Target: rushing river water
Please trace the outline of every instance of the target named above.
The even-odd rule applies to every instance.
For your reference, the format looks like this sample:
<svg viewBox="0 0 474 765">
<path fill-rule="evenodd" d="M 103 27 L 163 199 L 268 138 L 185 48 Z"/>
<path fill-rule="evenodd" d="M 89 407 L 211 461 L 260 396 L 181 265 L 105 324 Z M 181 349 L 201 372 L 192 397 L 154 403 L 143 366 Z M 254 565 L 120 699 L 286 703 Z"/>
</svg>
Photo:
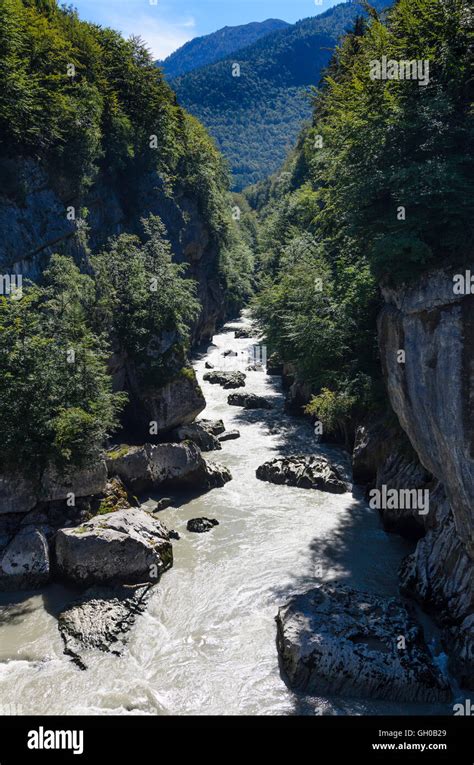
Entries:
<svg viewBox="0 0 474 765">
<path fill-rule="evenodd" d="M 233 481 L 198 498 L 176 498 L 175 506 L 159 514 L 165 524 L 179 532 L 182 538 L 174 543 L 174 565 L 155 588 L 147 612 L 137 619 L 126 651 L 121 658 L 99 652 L 91 654 L 86 671 L 80 671 L 64 653 L 54 614 L 68 593 L 57 585 L 38 596 L 2 596 L 0 614 L 0 711 L 24 714 L 252 714 L 437 713 L 443 708 L 348 700 L 307 698 L 290 692 L 280 677 L 275 640 L 275 614 L 293 592 L 333 579 L 376 593 L 396 595 L 398 563 L 410 548 L 397 536 L 384 533 L 375 511 L 370 510 L 360 494 L 333 495 L 316 491 L 277 486 L 255 479 L 255 468 L 275 455 L 320 451 L 309 423 L 283 413 L 283 398 L 279 380 L 257 370 L 247 373 L 246 390 L 273 398 L 275 410 L 249 412 L 227 405 L 228 390 L 202 382 L 208 406 L 202 417 L 223 419 L 227 429 L 239 428 L 241 438 L 223 443 L 223 450 L 206 456 L 229 466 Z M 211 359 L 217 369 L 224 365 L 223 350 L 234 349 L 239 355 L 225 360 L 228 369 L 231 359 L 245 369 L 246 352 L 257 340 L 235 339 L 231 327 L 249 325 L 247 318 L 226 327 L 214 340 L 215 346 L 194 363 L 201 383 L 205 361 Z M 186 520 L 203 515 L 220 521 L 207 535 L 186 532 Z M 327 448 L 323 451 L 339 464 L 348 464 L 342 451 Z"/>
</svg>

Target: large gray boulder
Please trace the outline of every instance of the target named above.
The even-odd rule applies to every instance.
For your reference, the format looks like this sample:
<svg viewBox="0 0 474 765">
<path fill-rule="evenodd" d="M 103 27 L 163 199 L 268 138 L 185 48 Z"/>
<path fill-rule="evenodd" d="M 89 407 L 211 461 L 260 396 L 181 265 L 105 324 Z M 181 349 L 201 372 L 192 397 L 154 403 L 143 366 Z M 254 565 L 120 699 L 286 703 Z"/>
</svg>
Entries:
<svg viewBox="0 0 474 765">
<path fill-rule="evenodd" d="M 31 480 L 18 474 L 11 473 L 9 474 L 5 473 L 0 475 L 0 514 L 25 513 L 29 512 L 38 502 L 38 486 Z"/>
<path fill-rule="evenodd" d="M 275 458 L 258 467 L 256 473 L 258 479 L 281 485 L 295 486 L 301 488 L 314 489 L 339 494 L 346 492 L 350 489 L 337 469 L 323 456 L 309 455 L 311 456 L 292 456 Z"/>
<path fill-rule="evenodd" d="M 211 420 L 202 418 L 198 420 L 195 423 L 205 428 L 209 432 L 213 434 L 211 435 L 217 436 L 224 432 L 226 428 L 222 420 Z"/>
<path fill-rule="evenodd" d="M 123 447 L 107 454 L 107 464 L 110 476 L 117 476 L 134 492 L 139 493 L 150 490 L 162 485 L 193 489 L 210 489 L 223 484 L 232 478 L 228 469 L 204 460 L 198 446 L 190 441 L 180 444 L 163 444 L 153 445 L 149 444 L 133 447 Z"/>
<path fill-rule="evenodd" d="M 57 532 L 55 547 L 57 567 L 61 576 L 70 581 L 80 585 L 105 584 L 156 582 L 160 575 L 172 566 L 173 560 L 172 548 L 166 527 L 159 521 L 141 509 L 129 509 L 98 516 L 78 527 L 61 529 Z"/>
<path fill-rule="evenodd" d="M 50 562 L 48 542 L 45 535 L 41 529 L 29 526 L 21 528 L 2 552 L 0 560 L 0 590 L 5 591 L 36 589 L 47 584 L 50 577 Z"/>
<path fill-rule="evenodd" d="M 262 396 L 259 396 L 255 394 L 241 393 L 229 394 L 227 401 L 229 405 L 242 407 L 246 409 L 272 409 L 273 405 L 269 400 Z"/>
<path fill-rule="evenodd" d="M 171 438 L 175 439 L 180 442 L 186 440 L 191 440 L 203 451 L 208 451 L 219 450 L 222 448 L 219 440 L 206 425 L 200 422 L 196 422 L 187 425 L 183 425 L 176 429 L 170 434 Z"/>
<path fill-rule="evenodd" d="M 87 669 L 87 653 L 94 649 L 120 655 L 126 645 L 128 634 L 136 619 L 146 608 L 152 588 L 150 584 L 129 586 L 125 585 L 113 587 L 95 586 L 85 591 L 82 596 L 60 614 L 58 618 L 58 628 L 64 643 L 65 654 L 71 656 L 80 669 Z"/>
<path fill-rule="evenodd" d="M 72 494 L 76 498 L 92 496 L 102 493 L 105 489 L 107 481 L 107 471 L 105 461 L 99 460 L 91 466 L 62 472 L 52 465 L 44 471 L 40 481 L 23 475 L 12 473 L 5 473 L 0 476 L 0 514 L 15 514 L 26 513 L 33 509 L 39 502 L 50 502 L 68 499 Z"/>
<path fill-rule="evenodd" d="M 205 373 L 203 379 L 212 384 L 219 384 L 225 389 L 231 389 L 245 387 L 246 374 L 238 371 L 213 371 Z"/>
<path fill-rule="evenodd" d="M 105 460 L 99 460 L 91 466 L 85 468 L 68 471 L 64 473 L 53 467 L 48 468 L 42 475 L 41 483 L 41 487 L 39 495 L 40 501 L 49 502 L 66 499 L 71 493 L 76 497 L 94 496 L 105 491 L 107 482 L 107 470 Z"/>
<path fill-rule="evenodd" d="M 410 616 L 404 604 L 396 599 L 376 596 L 338 585 L 325 584 L 292 598 L 287 605 L 279 609 L 277 619 L 277 647 L 288 684 L 294 689 L 319 696 L 332 695 L 406 702 L 447 702 L 451 696 L 449 684 L 433 660 L 424 642 L 422 629 Z"/>
</svg>

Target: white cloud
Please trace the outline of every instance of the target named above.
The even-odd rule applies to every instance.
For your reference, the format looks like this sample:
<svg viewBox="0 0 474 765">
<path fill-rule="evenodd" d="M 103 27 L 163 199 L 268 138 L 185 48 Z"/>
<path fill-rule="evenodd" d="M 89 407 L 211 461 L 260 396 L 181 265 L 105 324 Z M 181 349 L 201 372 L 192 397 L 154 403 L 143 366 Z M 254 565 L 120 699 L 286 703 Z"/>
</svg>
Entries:
<svg viewBox="0 0 474 765">
<path fill-rule="evenodd" d="M 143 39 L 155 59 L 164 59 L 171 53 L 195 36 L 192 32 L 195 26 L 195 21 L 192 17 L 173 23 L 143 13 L 138 15 L 131 16 L 117 15 L 110 14 L 108 20 L 109 25 L 120 30 L 125 36 L 138 35 Z"/>
</svg>

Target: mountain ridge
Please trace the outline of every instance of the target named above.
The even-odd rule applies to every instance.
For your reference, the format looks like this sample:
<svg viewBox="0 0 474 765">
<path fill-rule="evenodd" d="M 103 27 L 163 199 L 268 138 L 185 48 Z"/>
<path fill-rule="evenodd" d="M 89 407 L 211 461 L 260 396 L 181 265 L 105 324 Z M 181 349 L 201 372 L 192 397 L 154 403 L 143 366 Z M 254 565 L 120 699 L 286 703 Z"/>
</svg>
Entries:
<svg viewBox="0 0 474 765">
<path fill-rule="evenodd" d="M 163 70 L 166 77 L 171 78 L 181 76 L 198 68 L 212 64 L 274 32 L 291 27 L 289 23 L 279 19 L 267 19 L 262 22 L 251 22 L 247 24 L 223 27 L 210 34 L 194 38 L 186 43 L 163 60 L 156 62 Z"/>
<path fill-rule="evenodd" d="M 238 191 L 261 180 L 274 172 L 282 165 L 289 147 L 295 143 L 303 123 L 311 118 L 310 88 L 319 82 L 322 71 L 328 64 L 339 39 L 351 26 L 357 17 L 367 13 L 359 3 L 347 2 L 332 7 L 320 15 L 301 20 L 287 28 L 273 32 L 239 51 L 234 57 L 228 57 L 169 80 L 177 95 L 178 102 L 204 124 L 229 162 L 234 180 L 233 189 Z M 389 4 L 383 0 L 373 0 L 373 5 L 379 10 Z M 235 76 L 233 67 L 237 62 L 240 67 L 239 75 Z"/>
</svg>

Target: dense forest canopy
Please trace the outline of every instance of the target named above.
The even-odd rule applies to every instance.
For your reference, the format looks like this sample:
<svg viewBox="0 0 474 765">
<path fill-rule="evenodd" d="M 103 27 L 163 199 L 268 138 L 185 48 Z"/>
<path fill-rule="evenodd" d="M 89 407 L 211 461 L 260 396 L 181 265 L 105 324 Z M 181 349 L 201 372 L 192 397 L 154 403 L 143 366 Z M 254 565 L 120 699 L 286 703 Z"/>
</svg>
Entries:
<svg viewBox="0 0 474 765">
<path fill-rule="evenodd" d="M 302 378 L 310 382 L 316 395 L 309 409 L 325 421 L 329 430 L 342 431 L 379 403 L 383 395 L 376 342 L 376 316 L 379 308 L 378 283 L 399 284 L 411 281 L 431 267 L 472 262 L 474 217 L 473 209 L 472 10 L 467 0 L 399 0 L 383 19 L 372 9 L 369 22 L 360 18 L 338 48 L 328 68 L 321 89 L 315 93 L 312 125 L 303 131 L 295 150 L 278 176 L 248 190 L 246 197 L 263 219 L 259 263 L 262 291 L 256 302 L 256 314 L 263 323 L 271 346 L 285 359 L 295 362 Z M 429 61 L 429 83 L 421 83 L 416 79 L 373 79 L 374 61 L 389 60 Z"/>
</svg>

